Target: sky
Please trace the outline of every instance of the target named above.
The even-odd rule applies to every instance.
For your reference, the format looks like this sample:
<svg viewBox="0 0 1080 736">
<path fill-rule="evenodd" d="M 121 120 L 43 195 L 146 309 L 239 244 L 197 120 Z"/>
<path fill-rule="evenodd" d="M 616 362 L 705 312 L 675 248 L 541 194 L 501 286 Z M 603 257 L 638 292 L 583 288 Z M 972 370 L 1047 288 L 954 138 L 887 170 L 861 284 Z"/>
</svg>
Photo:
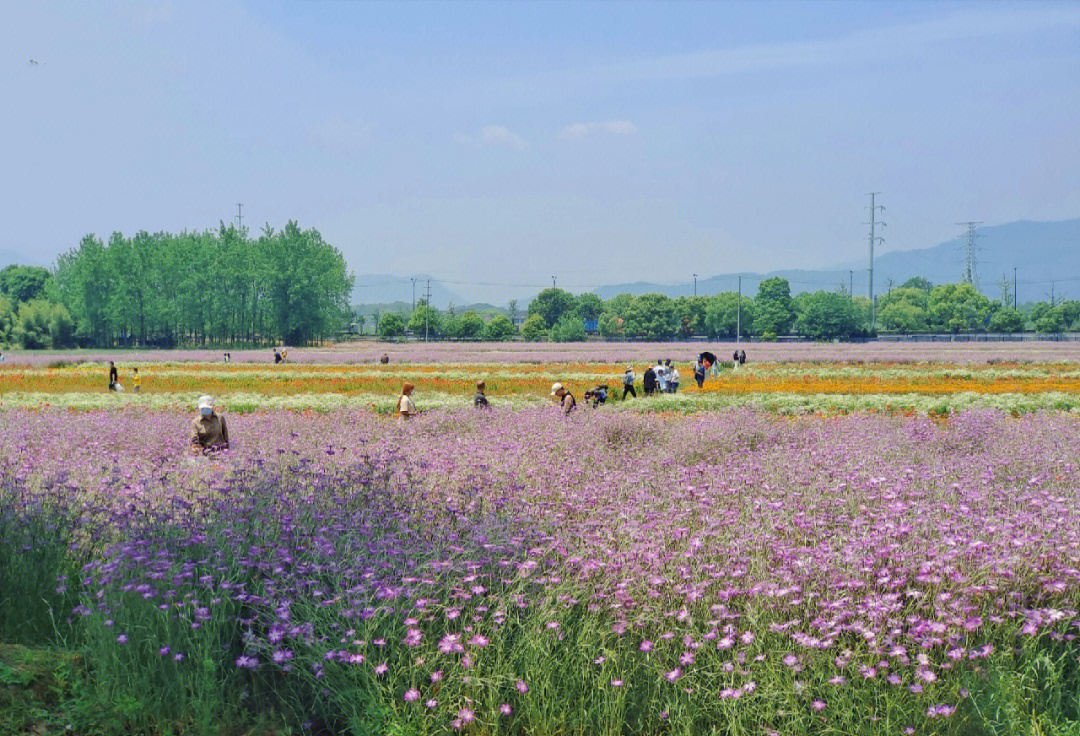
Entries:
<svg viewBox="0 0 1080 736">
<path fill-rule="evenodd" d="M 246 225 L 280 227 L 293 218 L 341 249 L 360 284 L 366 274 L 429 274 L 476 298 L 508 298 L 552 282 L 575 290 L 638 279 L 674 283 L 726 272 L 829 266 L 866 256 L 868 191 L 886 208 L 883 251 L 927 247 L 958 236 L 960 221 L 1060 220 L 1080 216 L 1080 3 L 944 2 L 517 2 L 495 3 L 409 2 L 20 2 L 0 0 L 0 262 L 49 263 L 89 233 L 200 230 L 231 221 L 241 201 Z"/>
</svg>

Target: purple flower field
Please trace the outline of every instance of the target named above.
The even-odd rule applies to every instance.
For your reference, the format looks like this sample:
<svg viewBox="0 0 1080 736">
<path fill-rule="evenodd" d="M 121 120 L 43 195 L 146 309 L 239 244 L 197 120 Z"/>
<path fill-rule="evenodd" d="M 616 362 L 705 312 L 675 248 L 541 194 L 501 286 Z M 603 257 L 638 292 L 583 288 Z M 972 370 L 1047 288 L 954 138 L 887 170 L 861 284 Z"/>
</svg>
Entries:
<svg viewBox="0 0 1080 736">
<path fill-rule="evenodd" d="M 783 418 L 747 410 L 680 418 L 583 412 L 566 420 L 555 410 L 433 413 L 404 425 L 359 411 L 310 416 L 281 412 L 230 417 L 235 449 L 215 459 L 185 453 L 187 420 L 174 412 L 9 411 L 0 434 L 0 580 L 25 606 L 0 613 L 0 639 L 35 636 L 52 605 L 91 654 L 100 686 L 141 704 L 128 718 L 134 731 L 153 723 L 247 716 L 272 710 L 291 723 L 333 733 L 797 733 L 1007 733 L 1006 708 L 1019 697 L 1025 718 L 1076 719 L 1080 622 L 1080 422 L 1070 415 L 966 411 L 951 419 L 869 416 Z"/>
<path fill-rule="evenodd" d="M 322 348 L 297 348 L 288 350 L 288 362 L 335 364 L 376 363 L 384 353 L 395 363 L 433 364 L 448 363 L 648 363 L 659 358 L 691 363 L 702 350 L 713 350 L 721 360 L 729 358 L 736 345 L 732 342 L 609 343 L 605 342 L 571 343 L 421 343 L 387 343 L 371 341 L 343 344 Z M 751 362 L 780 361 L 882 361 L 959 363 L 1012 362 L 1080 362 L 1080 342 L 1035 341 L 1031 342 L 988 342 L 927 343 L 907 342 L 843 343 L 741 343 Z M 57 362 L 193 362 L 221 363 L 223 351 L 219 349 L 189 350 L 119 350 L 57 351 L 14 351 L 7 353 L 11 365 L 45 366 Z M 232 350 L 232 361 L 238 363 L 273 363 L 273 349 Z"/>
</svg>

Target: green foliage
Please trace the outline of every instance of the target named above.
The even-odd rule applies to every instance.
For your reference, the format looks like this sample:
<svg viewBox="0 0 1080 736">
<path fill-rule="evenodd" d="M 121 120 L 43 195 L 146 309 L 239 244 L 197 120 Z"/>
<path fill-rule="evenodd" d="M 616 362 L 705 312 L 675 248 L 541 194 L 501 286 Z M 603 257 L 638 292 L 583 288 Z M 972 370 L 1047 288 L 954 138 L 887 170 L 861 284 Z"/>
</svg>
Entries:
<svg viewBox="0 0 1080 736">
<path fill-rule="evenodd" d="M 773 336 L 789 334 L 796 318 L 796 313 L 791 295 L 789 281 L 778 276 L 761 281 L 755 303 L 754 333 L 764 336 L 768 334 Z"/>
<path fill-rule="evenodd" d="M 58 258 L 57 271 L 45 286 L 50 299 L 64 304 L 78 325 L 76 336 L 86 345 L 107 346 L 118 344 L 161 345 L 279 341 L 299 345 L 332 336 L 351 320 L 348 299 L 353 284 L 340 251 L 324 242 L 317 230 L 303 230 L 293 221 L 278 233 L 267 227 L 254 242 L 245 231 L 223 227 L 218 232 L 138 234 L 131 238 L 114 233 L 107 246 L 95 237 L 86 235 L 78 247 Z"/>
<path fill-rule="evenodd" d="M 998 306 L 976 290 L 970 283 L 941 285 L 933 288 L 929 293 L 928 308 L 931 330 L 958 332 L 978 330 L 984 328 L 991 314 Z"/>
<path fill-rule="evenodd" d="M 4 296 L 0 296 L 0 346 L 4 346 L 14 340 L 13 331 L 16 320 L 16 310 L 12 300 Z"/>
<path fill-rule="evenodd" d="M 484 340 L 495 341 L 504 341 L 513 339 L 517 331 L 510 318 L 504 315 L 498 315 L 494 317 L 485 325 L 483 334 Z"/>
<path fill-rule="evenodd" d="M 709 298 L 702 296 L 694 296 L 690 297 L 678 297 L 675 301 L 675 312 L 677 323 L 677 330 L 680 337 L 686 338 L 696 335 L 704 335 L 708 333 L 707 320 L 707 311 L 709 304 Z"/>
<path fill-rule="evenodd" d="M 908 279 L 902 284 L 900 288 L 904 288 L 917 289 L 926 292 L 930 291 L 933 287 L 932 283 L 926 278 L 916 276 Z"/>
<path fill-rule="evenodd" d="M 1011 333 L 1017 332 L 1023 330 L 1024 324 L 1024 320 L 1023 316 L 1019 311 L 1009 308 L 1003 308 L 995 312 L 991 317 L 988 326 L 988 330 L 992 332 Z"/>
<path fill-rule="evenodd" d="M 652 293 L 635 297 L 627 308 L 624 316 L 624 329 L 627 336 L 651 340 L 667 340 L 673 337 L 677 328 L 677 321 L 674 302 L 665 295 Z"/>
<path fill-rule="evenodd" d="M 528 312 L 529 316 L 540 315 L 544 320 L 546 329 L 552 327 L 564 315 L 576 309 L 578 304 L 574 296 L 565 290 L 554 288 L 549 288 L 540 292 L 529 305 Z"/>
<path fill-rule="evenodd" d="M 439 311 L 428 305 L 426 301 L 422 300 L 417 303 L 417 307 L 412 313 L 407 323 L 407 328 L 416 336 L 435 337 L 443 333 L 443 316 Z"/>
<path fill-rule="evenodd" d="M 622 337 L 623 335 L 623 319 L 613 312 L 605 311 L 600 317 L 598 321 L 598 330 L 601 336 L 608 339 Z"/>
<path fill-rule="evenodd" d="M 24 266 L 12 264 L 0 270 L 0 295 L 8 297 L 17 303 L 27 302 L 44 297 L 46 285 L 51 275 L 47 269 L 33 266 Z"/>
<path fill-rule="evenodd" d="M 853 301 L 848 295 L 835 292 L 820 291 L 801 295 L 798 301 L 799 313 L 795 327 L 797 333 L 819 340 L 825 340 L 851 336 L 857 330 Z"/>
<path fill-rule="evenodd" d="M 739 318 L 739 295 L 735 292 L 724 292 L 710 298 L 706 309 L 705 322 L 709 336 L 735 337 Z M 741 302 L 741 328 L 743 336 L 749 335 L 753 329 L 754 319 L 754 303 L 750 297 L 743 296 Z"/>
<path fill-rule="evenodd" d="M 1035 322 L 1035 329 L 1040 333 L 1047 334 L 1060 333 L 1067 329 L 1069 325 L 1066 319 L 1066 314 L 1064 309 L 1060 305 L 1045 311 Z"/>
<path fill-rule="evenodd" d="M 594 293 L 588 292 L 580 295 L 577 299 L 576 314 L 584 320 L 598 320 L 604 309 L 604 302 Z"/>
<path fill-rule="evenodd" d="M 550 339 L 555 342 L 582 342 L 586 340 L 586 334 L 584 321 L 581 317 L 568 314 L 566 314 L 554 325 L 550 332 Z"/>
<path fill-rule="evenodd" d="M 377 333 L 380 338 L 384 339 L 388 339 L 400 336 L 404 334 L 406 327 L 404 320 L 399 314 L 391 313 L 382 317 L 377 323 Z"/>
<path fill-rule="evenodd" d="M 460 315 L 451 316 L 446 319 L 444 329 L 446 336 L 454 338 L 465 339 L 474 339 L 478 338 L 482 335 L 484 328 L 484 321 L 479 315 L 472 311 L 468 311 Z"/>
<path fill-rule="evenodd" d="M 887 330 L 892 330 L 904 333 L 925 331 L 929 326 L 928 302 L 929 296 L 927 291 L 919 288 L 903 286 L 884 295 L 879 299 L 878 320 L 880 326 Z"/>
<path fill-rule="evenodd" d="M 42 298 L 22 304 L 19 308 L 11 333 L 12 338 L 24 349 L 68 348 L 74 345 L 75 326 L 70 314 L 63 305 L 50 303 Z"/>
<path fill-rule="evenodd" d="M 547 333 L 547 326 L 543 316 L 539 314 L 531 314 L 523 323 L 521 329 L 521 335 L 527 341 L 538 341 L 544 338 Z"/>
</svg>

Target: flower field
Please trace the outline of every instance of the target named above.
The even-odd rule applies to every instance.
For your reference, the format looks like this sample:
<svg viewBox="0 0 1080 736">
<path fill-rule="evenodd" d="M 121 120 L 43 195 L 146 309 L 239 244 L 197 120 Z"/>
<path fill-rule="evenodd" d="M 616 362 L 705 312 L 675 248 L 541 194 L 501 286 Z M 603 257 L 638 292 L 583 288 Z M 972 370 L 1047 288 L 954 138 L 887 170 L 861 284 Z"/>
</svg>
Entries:
<svg viewBox="0 0 1080 736">
<path fill-rule="evenodd" d="M 376 363 L 383 346 L 290 352 L 290 363 L 274 366 L 254 351 L 223 365 L 209 352 L 8 356 L 0 381 L 0 733 L 261 734 L 1076 734 L 1080 729 L 1080 358 L 1069 344 L 1025 345 L 1029 358 L 1006 343 L 935 347 L 934 362 L 914 358 L 905 346 L 753 345 L 755 360 L 737 370 L 725 365 L 698 390 L 692 379 L 693 345 L 486 346 L 470 358 L 459 345 L 398 346 L 389 366 Z M 80 689 L 46 719 L 38 709 L 6 707 L 10 645 L 58 648 Z M 187 447 L 194 398 L 212 392 L 228 417 L 233 448 L 214 457 L 192 456 Z M 683 376 L 679 393 L 622 401 L 620 387 L 626 360 L 641 374 L 656 357 L 671 355 Z M 556 379 L 576 393 L 606 383 L 615 394 L 605 407 L 562 416 L 547 396 Z M 406 423 L 389 420 L 402 381 L 414 382 L 421 416 Z M 471 410 L 475 380 L 485 379 L 493 410 Z M 124 394 L 106 391 L 107 359 L 117 360 Z M 133 367 L 142 375 L 142 393 L 131 392 Z"/>
<path fill-rule="evenodd" d="M 63 641 L 85 657 L 98 700 L 72 715 L 75 732 L 160 733 L 221 733 L 263 721 L 268 732 L 436 734 L 788 734 L 1075 733 L 1080 726 L 1080 512 L 1080 419 L 1062 411 L 1011 416 L 997 410 L 971 409 L 949 418 L 872 414 L 787 417 L 746 408 L 692 414 L 583 411 L 567 419 L 551 408 L 434 411 L 402 425 L 365 410 L 334 408 L 322 413 L 263 411 L 229 416 L 234 449 L 213 459 L 186 454 L 188 413 L 131 406 L 126 411 L 7 408 L 0 439 L 0 642 Z"/>
</svg>

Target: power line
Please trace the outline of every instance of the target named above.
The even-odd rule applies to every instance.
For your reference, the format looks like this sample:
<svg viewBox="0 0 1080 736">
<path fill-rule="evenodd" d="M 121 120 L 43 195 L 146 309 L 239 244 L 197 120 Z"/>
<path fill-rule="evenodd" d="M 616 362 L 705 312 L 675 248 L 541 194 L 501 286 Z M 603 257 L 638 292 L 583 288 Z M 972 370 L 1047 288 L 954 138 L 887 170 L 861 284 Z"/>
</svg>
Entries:
<svg viewBox="0 0 1080 736">
<path fill-rule="evenodd" d="M 973 285 L 978 290 L 977 259 L 977 255 L 978 247 L 976 241 L 979 236 L 976 231 L 978 225 L 982 224 L 981 222 L 970 221 L 956 224 L 967 227 L 966 237 L 966 241 L 963 246 L 965 265 L 963 282 Z"/>
<path fill-rule="evenodd" d="M 875 196 L 881 192 L 869 193 L 870 199 L 870 206 L 869 237 L 869 267 L 868 292 L 871 305 L 871 332 L 876 328 L 876 304 L 874 298 L 874 248 L 876 243 L 883 244 L 884 238 L 875 236 L 875 225 L 880 224 L 883 228 L 887 224 L 883 221 L 877 223 L 876 216 L 878 210 L 884 211 L 884 206 L 875 205 Z"/>
</svg>

